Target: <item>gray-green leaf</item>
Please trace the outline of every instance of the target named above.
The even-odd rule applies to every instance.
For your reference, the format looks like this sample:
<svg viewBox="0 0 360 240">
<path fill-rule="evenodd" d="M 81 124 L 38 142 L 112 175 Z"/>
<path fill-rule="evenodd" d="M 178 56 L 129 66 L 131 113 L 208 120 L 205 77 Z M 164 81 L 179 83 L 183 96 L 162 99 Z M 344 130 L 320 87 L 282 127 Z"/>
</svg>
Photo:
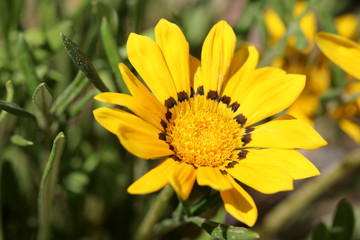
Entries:
<svg viewBox="0 0 360 240">
<path fill-rule="evenodd" d="M 210 234 L 213 237 L 217 239 L 224 240 L 245 240 L 258 239 L 259 235 L 255 232 L 249 229 L 242 227 L 235 227 L 230 225 L 219 223 L 213 222 L 200 217 L 191 217 L 186 220 L 193 223 L 200 227 Z"/>
</svg>

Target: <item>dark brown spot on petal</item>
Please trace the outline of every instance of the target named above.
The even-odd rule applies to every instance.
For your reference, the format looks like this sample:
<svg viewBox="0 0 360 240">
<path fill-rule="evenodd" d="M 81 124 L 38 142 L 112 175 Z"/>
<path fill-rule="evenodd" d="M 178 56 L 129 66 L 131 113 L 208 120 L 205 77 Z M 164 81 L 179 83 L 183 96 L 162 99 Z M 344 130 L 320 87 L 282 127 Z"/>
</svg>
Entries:
<svg viewBox="0 0 360 240">
<path fill-rule="evenodd" d="M 252 127 L 249 127 L 245 129 L 246 134 L 247 133 L 250 133 L 256 129 Z"/>
<path fill-rule="evenodd" d="M 166 101 L 165 99 L 165 104 L 166 108 L 170 109 L 176 105 L 177 105 L 177 104 L 176 100 L 172 97 L 169 97 Z"/>
<path fill-rule="evenodd" d="M 172 117 L 172 113 L 168 110 L 167 109 L 166 115 L 165 115 L 167 120 L 170 121 Z"/>
<path fill-rule="evenodd" d="M 231 98 L 228 96 L 225 95 L 221 97 L 220 100 L 222 102 L 227 105 L 229 105 L 231 101 Z"/>
<path fill-rule="evenodd" d="M 233 161 L 229 163 L 227 164 L 229 165 L 225 166 L 225 168 L 229 169 L 234 167 L 238 162 L 239 161 Z"/>
<path fill-rule="evenodd" d="M 174 151 L 174 147 L 170 144 L 169 145 L 169 149 L 173 151 Z"/>
<path fill-rule="evenodd" d="M 174 155 L 169 156 L 176 161 L 181 162 L 181 160 L 178 156 Z"/>
<path fill-rule="evenodd" d="M 251 135 L 252 134 L 248 133 L 244 135 L 243 135 L 242 139 L 241 139 L 243 143 L 242 147 L 243 145 L 243 147 L 247 145 L 252 139 L 251 140 Z"/>
<path fill-rule="evenodd" d="M 247 118 L 242 114 L 237 115 L 234 119 L 238 122 L 239 125 L 240 123 L 241 127 L 243 127 L 247 120 Z"/>
<path fill-rule="evenodd" d="M 228 107 L 232 109 L 233 113 L 234 111 L 235 113 L 240 106 L 240 104 L 236 102 L 233 102 L 232 104 L 228 106 Z"/>
<path fill-rule="evenodd" d="M 191 92 L 190 97 L 194 97 L 195 93 L 194 88 L 192 87 L 190 88 Z"/>
<path fill-rule="evenodd" d="M 220 169 L 221 174 L 226 175 L 227 175 L 227 171 L 223 170 Z"/>
<path fill-rule="evenodd" d="M 190 162 L 185 162 L 188 164 L 192 166 L 196 169 L 198 168 L 194 165 L 194 164 Z"/>
<path fill-rule="evenodd" d="M 217 100 L 218 100 L 218 92 L 214 90 L 210 90 L 208 93 L 206 98 L 208 99 Z"/>
<path fill-rule="evenodd" d="M 195 94 L 202 95 L 203 97 L 204 93 L 204 88 L 205 87 L 201 86 L 199 88 L 198 86 L 197 93 Z"/>
<path fill-rule="evenodd" d="M 167 126 L 167 124 L 164 120 L 160 120 L 162 121 L 160 122 L 164 130 L 166 130 Z"/>
<path fill-rule="evenodd" d="M 188 96 L 188 94 L 184 91 L 179 92 L 177 93 L 178 97 L 178 101 L 181 102 L 182 102 L 189 99 Z"/>
<path fill-rule="evenodd" d="M 162 133 L 159 133 L 159 139 L 162 140 L 166 141 L 166 134 L 164 132 L 160 132 Z"/>
<path fill-rule="evenodd" d="M 240 160 L 245 159 L 249 151 L 247 150 L 243 150 L 239 153 L 238 154 L 238 159 Z"/>
</svg>

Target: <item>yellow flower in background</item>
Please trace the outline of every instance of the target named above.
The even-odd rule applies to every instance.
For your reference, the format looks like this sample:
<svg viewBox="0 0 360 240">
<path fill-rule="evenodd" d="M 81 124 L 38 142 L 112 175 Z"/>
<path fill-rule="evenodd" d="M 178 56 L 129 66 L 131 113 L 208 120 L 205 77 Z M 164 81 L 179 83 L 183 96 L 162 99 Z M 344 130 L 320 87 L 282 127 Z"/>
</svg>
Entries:
<svg viewBox="0 0 360 240">
<path fill-rule="evenodd" d="M 287 113 L 295 117 L 306 121 L 312 125 L 314 116 L 319 104 L 319 98 L 329 88 L 331 80 L 331 72 L 325 58 L 314 49 L 317 22 L 314 11 L 308 11 L 300 20 L 299 25 L 308 43 L 308 47 L 301 51 L 295 49 L 295 44 L 296 40 L 295 36 L 291 36 L 284 56 L 275 59 L 273 66 L 281 68 L 285 70 L 289 73 L 303 74 L 307 76 L 307 81 L 304 90 L 297 100 L 287 109 Z M 265 21 L 270 37 L 269 44 L 271 46 L 275 44 L 285 35 L 286 27 L 274 10 L 269 9 L 264 14 Z M 335 19 L 335 26 L 339 34 L 348 37 L 354 37 L 358 23 L 356 14 L 346 14 L 340 16 Z M 300 16 L 307 8 L 307 2 L 301 1 L 295 3 L 293 13 L 294 18 Z"/>
<path fill-rule="evenodd" d="M 316 39 L 318 45 L 321 51 L 332 61 L 352 76 L 353 76 L 360 80 L 360 45 L 342 36 L 322 32 L 317 34 Z M 358 144 L 360 144 L 360 129 L 359 125 L 360 109 L 360 97 L 355 97 L 354 101 L 352 101 L 334 110 L 332 115 L 339 120 L 340 127 Z M 345 90 L 345 94 L 355 96 L 360 94 L 360 82 L 356 81 L 349 84 Z"/>
<path fill-rule="evenodd" d="M 201 61 L 189 54 L 189 46 L 181 30 L 174 24 L 162 19 L 155 28 L 156 42 L 147 37 L 131 33 L 127 43 L 127 50 L 129 61 L 149 88 L 144 86 L 124 64 L 119 65 L 121 73 L 132 95 L 117 93 L 103 93 L 96 96 L 97 100 L 128 108 L 131 112 L 125 111 L 118 108 L 104 107 L 94 110 L 95 119 L 104 127 L 118 136 L 121 143 L 130 153 L 145 159 L 165 157 L 164 161 L 130 186 L 127 191 L 132 194 L 145 194 L 157 191 L 170 183 L 181 199 L 187 200 L 195 182 L 202 186 L 208 186 L 219 191 L 227 211 L 234 217 L 250 226 L 255 224 L 257 217 L 257 208 L 250 195 L 239 185 L 238 181 L 266 194 L 293 189 L 293 180 L 314 176 L 320 174 L 315 167 L 295 149 L 312 149 L 327 145 L 321 136 L 309 125 L 303 121 L 286 116 L 258 125 L 254 124 L 282 111 L 294 102 L 304 88 L 305 75 L 288 74 L 284 71 L 273 67 L 255 69 L 258 61 L 258 51 L 252 46 L 235 52 L 236 38 L 232 29 L 225 21 L 221 21 L 212 28 L 205 40 L 202 48 Z"/>
<path fill-rule="evenodd" d="M 273 9 L 267 9 L 264 14 L 264 18 L 267 29 L 270 37 L 269 40 L 269 45 L 272 46 L 276 44 L 286 33 L 286 27 L 281 19 Z M 309 11 L 302 17 L 299 23 L 299 26 L 305 37 L 308 43 L 308 47 L 303 52 L 307 52 L 313 48 L 315 39 L 316 27 L 316 21 L 315 12 Z M 302 15 L 308 6 L 306 1 L 297 1 L 294 6 L 293 13 L 292 13 L 294 17 L 298 17 Z M 288 44 L 291 48 L 295 48 L 296 37 L 292 36 L 288 40 Z"/>
</svg>

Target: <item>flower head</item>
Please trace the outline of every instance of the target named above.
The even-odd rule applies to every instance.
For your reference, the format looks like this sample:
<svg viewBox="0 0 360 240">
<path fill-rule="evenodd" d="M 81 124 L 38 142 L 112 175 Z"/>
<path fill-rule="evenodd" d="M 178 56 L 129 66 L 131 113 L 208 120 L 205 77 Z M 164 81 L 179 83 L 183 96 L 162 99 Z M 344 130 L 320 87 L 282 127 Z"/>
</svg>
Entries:
<svg viewBox="0 0 360 240">
<path fill-rule="evenodd" d="M 201 62 L 189 54 L 189 46 L 182 32 L 176 25 L 161 19 L 155 29 L 156 42 L 147 37 L 131 33 L 128 39 L 127 49 L 129 60 L 151 91 L 146 88 L 124 64 L 118 65 L 132 96 L 118 93 L 102 93 L 95 98 L 108 103 L 127 107 L 132 113 L 116 108 L 104 107 L 94 110 L 95 119 L 107 129 L 117 135 L 123 146 L 134 155 L 147 159 L 165 157 L 164 161 L 135 182 L 128 188 L 128 192 L 134 194 L 144 194 L 157 191 L 170 183 L 181 198 L 186 200 L 189 196 L 196 180 L 199 185 L 209 186 L 219 191 L 227 211 L 236 218 L 250 226 L 254 225 L 257 218 L 256 206 L 250 195 L 235 181 L 237 180 L 263 193 L 271 193 L 293 189 L 293 180 L 309 177 L 319 174 L 318 170 L 305 158 L 294 149 L 300 148 L 311 149 L 326 145 L 321 136 L 306 123 L 288 116 L 278 118 L 260 125 L 254 124 L 280 112 L 293 103 L 304 88 L 305 77 L 301 75 L 287 74 L 282 70 L 270 67 L 257 69 L 258 53 L 253 46 L 235 51 L 236 39 L 233 30 L 225 21 L 221 21 L 212 28 L 204 42 L 201 55 Z"/>
</svg>

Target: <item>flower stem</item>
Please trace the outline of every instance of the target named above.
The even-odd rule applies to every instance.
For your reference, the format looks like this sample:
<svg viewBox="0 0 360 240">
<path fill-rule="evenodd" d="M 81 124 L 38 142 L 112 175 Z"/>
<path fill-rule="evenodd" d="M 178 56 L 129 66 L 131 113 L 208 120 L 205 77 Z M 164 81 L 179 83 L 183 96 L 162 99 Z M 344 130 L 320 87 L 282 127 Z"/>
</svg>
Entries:
<svg viewBox="0 0 360 240">
<path fill-rule="evenodd" d="M 326 191 L 342 177 L 347 175 L 360 166 L 360 149 L 358 149 L 346 156 L 344 160 L 340 164 L 337 163 L 330 167 L 320 176 L 314 179 L 292 194 L 270 212 L 265 218 L 261 229 L 257 229 L 257 232 L 264 236 L 270 236 L 276 233 L 293 217 Z"/>
<path fill-rule="evenodd" d="M 160 192 L 145 216 L 143 220 L 138 229 L 137 233 L 134 238 L 134 239 L 139 240 L 143 240 L 152 239 L 153 232 L 154 226 L 158 221 L 162 215 L 163 212 L 174 193 L 174 191 L 171 186 L 168 185 Z"/>
</svg>

